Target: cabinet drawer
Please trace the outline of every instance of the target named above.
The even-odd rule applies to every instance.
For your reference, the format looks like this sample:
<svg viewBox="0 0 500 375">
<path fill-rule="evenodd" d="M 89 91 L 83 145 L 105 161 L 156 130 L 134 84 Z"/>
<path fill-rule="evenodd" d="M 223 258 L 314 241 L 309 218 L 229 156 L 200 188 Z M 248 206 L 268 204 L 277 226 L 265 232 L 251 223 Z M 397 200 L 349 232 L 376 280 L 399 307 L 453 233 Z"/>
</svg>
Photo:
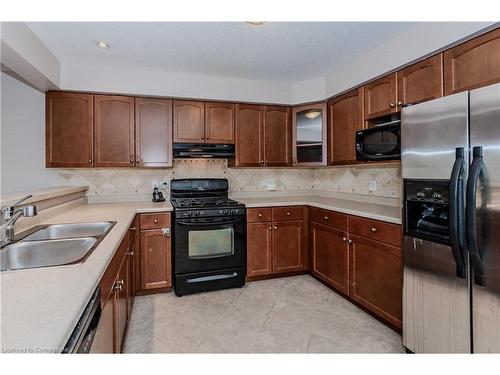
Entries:
<svg viewBox="0 0 500 375">
<path fill-rule="evenodd" d="M 349 232 L 355 234 L 389 244 L 395 246 L 401 247 L 402 235 L 401 226 L 394 224 L 353 216 L 349 216 Z"/>
<path fill-rule="evenodd" d="M 303 220 L 304 216 L 304 208 L 300 206 L 290 206 L 286 207 L 276 207 L 272 209 L 272 217 L 273 221 L 292 220 Z"/>
<path fill-rule="evenodd" d="M 159 228 L 168 227 L 171 225 L 170 214 L 168 213 L 153 213 L 149 214 L 140 214 L 140 226 L 141 230 L 148 229 L 155 229 Z"/>
<path fill-rule="evenodd" d="M 348 216 L 344 214 L 322 209 L 314 208 L 310 208 L 309 214 L 310 216 L 310 221 L 322 224 L 327 226 L 345 231 L 347 230 L 347 220 Z"/>
<path fill-rule="evenodd" d="M 272 219 L 272 209 L 270 208 L 249 208 L 251 209 L 247 209 L 247 222 L 262 222 L 271 221 Z"/>
</svg>

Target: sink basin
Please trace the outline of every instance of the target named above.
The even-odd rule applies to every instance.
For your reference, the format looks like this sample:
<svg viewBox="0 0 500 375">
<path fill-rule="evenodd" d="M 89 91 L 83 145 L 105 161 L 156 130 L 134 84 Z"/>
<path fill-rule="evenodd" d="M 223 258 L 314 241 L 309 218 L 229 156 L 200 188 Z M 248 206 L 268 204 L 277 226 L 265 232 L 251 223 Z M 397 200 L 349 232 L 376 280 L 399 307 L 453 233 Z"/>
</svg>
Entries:
<svg viewBox="0 0 500 375">
<path fill-rule="evenodd" d="M 1 271 L 64 265 L 80 262 L 95 248 L 98 239 L 93 237 L 85 237 L 81 238 L 73 238 L 52 240 L 30 241 L 17 242 L 7 246 L 0 250 L 0 265 Z"/>
<path fill-rule="evenodd" d="M 100 236 L 105 235 L 115 223 L 113 222 L 105 221 L 103 222 L 71 223 L 67 224 L 54 224 L 43 227 L 23 238 L 21 241 L 33 241 L 55 239 Z"/>
</svg>

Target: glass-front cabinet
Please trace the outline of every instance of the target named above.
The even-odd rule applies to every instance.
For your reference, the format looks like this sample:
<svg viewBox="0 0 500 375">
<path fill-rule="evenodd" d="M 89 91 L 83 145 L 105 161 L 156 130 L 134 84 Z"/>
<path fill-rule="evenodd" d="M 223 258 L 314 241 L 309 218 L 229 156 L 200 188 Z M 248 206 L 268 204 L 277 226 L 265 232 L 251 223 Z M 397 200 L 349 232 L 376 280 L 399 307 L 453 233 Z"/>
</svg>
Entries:
<svg viewBox="0 0 500 375">
<path fill-rule="evenodd" d="M 326 165 L 326 103 L 319 103 L 305 106 L 296 107 L 293 110 L 293 165 Z"/>
</svg>

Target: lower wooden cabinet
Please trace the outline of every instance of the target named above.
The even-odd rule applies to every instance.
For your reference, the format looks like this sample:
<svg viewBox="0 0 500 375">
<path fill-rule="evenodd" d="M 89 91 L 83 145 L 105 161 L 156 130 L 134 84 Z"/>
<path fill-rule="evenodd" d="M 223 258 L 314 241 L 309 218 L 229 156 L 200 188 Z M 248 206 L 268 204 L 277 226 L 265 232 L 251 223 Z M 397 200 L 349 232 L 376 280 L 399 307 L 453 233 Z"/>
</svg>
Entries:
<svg viewBox="0 0 500 375">
<path fill-rule="evenodd" d="M 306 229 L 304 216 L 305 207 L 293 207 L 257 208 L 247 209 L 247 277 L 253 277 L 307 270 L 306 253 Z M 271 222 L 270 218 L 277 218 Z"/>
<path fill-rule="evenodd" d="M 141 214 L 140 218 L 141 232 L 140 230 L 141 265 L 140 270 L 141 290 L 146 291 L 156 289 L 160 289 L 171 288 L 172 284 L 171 259 L 171 218 L 169 213 L 163 213 L 159 214 Z"/>
<path fill-rule="evenodd" d="M 402 311 L 402 259 L 401 248 L 396 247 L 373 240 L 350 234 L 351 246 L 350 260 L 351 258 L 350 294 L 351 298 L 363 305 L 397 327 L 401 327 Z"/>
<path fill-rule="evenodd" d="M 347 241 L 347 233 L 343 231 L 321 224 L 313 222 L 310 227 L 311 235 L 311 253 L 312 255 L 311 268 L 312 273 L 341 292 L 345 294 L 349 294 L 349 245 Z"/>
</svg>

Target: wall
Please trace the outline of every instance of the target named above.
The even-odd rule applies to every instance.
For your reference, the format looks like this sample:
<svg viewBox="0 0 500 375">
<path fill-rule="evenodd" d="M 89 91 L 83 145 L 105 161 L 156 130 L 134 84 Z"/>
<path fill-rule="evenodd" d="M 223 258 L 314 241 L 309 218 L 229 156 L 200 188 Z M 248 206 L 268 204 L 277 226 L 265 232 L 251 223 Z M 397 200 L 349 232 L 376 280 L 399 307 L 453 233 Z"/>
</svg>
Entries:
<svg viewBox="0 0 500 375">
<path fill-rule="evenodd" d="M 1 190 L 2 194 L 18 192 L 59 185 L 61 181 L 58 171 L 45 169 L 45 95 L 2 72 L 0 77 L 1 93 Z"/>
<path fill-rule="evenodd" d="M 278 168 L 274 169 L 260 168 L 227 168 L 227 162 L 223 160 L 189 159 L 174 160 L 174 169 L 154 170 L 126 169 L 122 170 L 89 169 L 77 170 L 60 170 L 59 174 L 65 185 L 89 185 L 88 196 L 105 196 L 113 197 L 142 194 L 149 195 L 152 191 L 152 181 L 159 180 L 169 181 L 173 178 L 205 177 L 228 178 L 231 193 L 266 193 L 268 182 L 275 182 L 277 191 L 294 193 L 316 191 L 365 195 L 375 197 L 400 198 L 400 166 L 366 167 L 343 167 L 310 169 L 300 168 Z M 377 184 L 377 191 L 368 190 L 368 180 L 375 180 Z"/>
<path fill-rule="evenodd" d="M 291 84 L 282 82 L 263 81 L 201 75 L 175 73 L 158 71 L 135 70 L 120 68 L 113 68 L 93 66 L 83 66 L 71 64 L 64 64 L 61 73 L 61 89 L 147 95 L 227 100 L 287 104 L 291 102 Z"/>
</svg>

